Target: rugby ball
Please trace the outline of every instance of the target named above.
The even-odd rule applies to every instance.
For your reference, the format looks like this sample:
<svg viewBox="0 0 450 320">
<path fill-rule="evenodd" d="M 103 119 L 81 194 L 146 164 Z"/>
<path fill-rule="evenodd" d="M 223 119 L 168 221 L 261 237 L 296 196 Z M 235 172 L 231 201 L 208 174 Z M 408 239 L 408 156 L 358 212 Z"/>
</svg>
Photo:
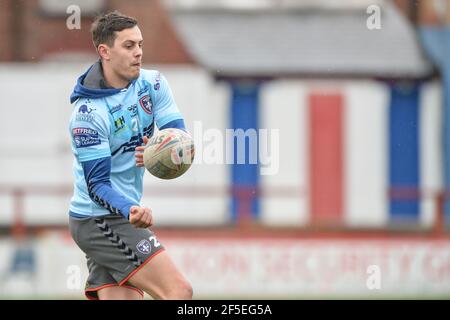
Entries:
<svg viewBox="0 0 450 320">
<path fill-rule="evenodd" d="M 194 143 L 191 135 L 183 130 L 174 128 L 168 128 L 159 131 L 153 136 L 150 139 L 145 147 L 143 158 L 145 168 L 154 176 L 163 179 L 173 179 L 181 176 L 189 169 L 194 159 L 195 149 Z"/>
</svg>

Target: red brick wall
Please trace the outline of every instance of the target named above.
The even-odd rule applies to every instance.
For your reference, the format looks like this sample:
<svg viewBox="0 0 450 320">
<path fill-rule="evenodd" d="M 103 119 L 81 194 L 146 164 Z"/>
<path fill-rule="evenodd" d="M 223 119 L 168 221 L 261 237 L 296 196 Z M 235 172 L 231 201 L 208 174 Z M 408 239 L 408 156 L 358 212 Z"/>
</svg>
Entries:
<svg viewBox="0 0 450 320">
<path fill-rule="evenodd" d="M 91 39 L 90 26 L 93 20 L 93 16 L 84 16 L 81 11 L 81 29 L 69 30 L 66 26 L 66 21 L 70 14 L 54 17 L 43 14 L 39 6 L 39 0 L 0 0 L 0 61 L 39 61 L 49 54 L 69 52 L 83 52 L 95 54 Z M 118 10 L 137 19 L 145 40 L 144 53 L 144 63 L 194 63 L 184 48 L 172 26 L 168 15 L 160 4 L 158 0 L 110 0 L 106 2 L 109 10 Z"/>
<path fill-rule="evenodd" d="M 436 6 L 435 0 L 415 0 L 413 3 L 414 7 L 417 11 L 417 18 L 419 24 L 427 24 L 434 25 L 440 23 L 439 18 L 437 14 L 435 4 Z M 413 0 L 393 0 L 394 3 L 401 12 L 412 20 L 413 18 L 411 10 L 411 5 Z"/>
<path fill-rule="evenodd" d="M 191 63 L 192 59 L 186 51 L 179 39 L 170 21 L 170 17 L 158 0 L 137 0 L 131 1 L 114 0 L 110 1 L 112 9 L 118 10 L 124 14 L 131 16 L 137 19 L 144 39 L 144 62 L 151 63 L 151 62 L 168 63 Z"/>
<path fill-rule="evenodd" d="M 10 37 L 11 35 L 10 20 L 11 8 L 11 4 L 13 0 L 4 0 L 0 2 L 0 61 L 8 61 L 12 60 L 12 52 L 9 48 L 11 45 L 11 41 Z"/>
</svg>

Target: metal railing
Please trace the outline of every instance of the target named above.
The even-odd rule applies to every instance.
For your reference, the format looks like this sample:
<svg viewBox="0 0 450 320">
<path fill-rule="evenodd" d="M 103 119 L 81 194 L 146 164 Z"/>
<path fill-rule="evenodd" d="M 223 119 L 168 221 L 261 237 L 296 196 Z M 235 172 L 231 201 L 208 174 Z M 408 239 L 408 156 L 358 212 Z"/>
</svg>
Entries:
<svg viewBox="0 0 450 320">
<path fill-rule="evenodd" d="M 206 197 L 221 196 L 230 198 L 234 196 L 237 206 L 237 215 L 234 225 L 238 227 L 259 224 L 252 216 L 252 202 L 256 199 L 265 197 L 288 198 L 301 198 L 308 197 L 308 190 L 291 187 L 274 187 L 270 188 L 209 186 L 186 186 L 168 187 L 160 186 L 152 190 L 152 196 L 159 197 L 177 197 L 181 196 L 200 197 Z M 10 226 L 13 235 L 19 237 L 26 233 L 26 229 L 34 226 L 25 224 L 24 220 L 25 210 L 25 201 L 28 196 L 47 196 L 68 197 L 72 195 L 73 189 L 71 185 L 59 185 L 55 186 L 45 185 L 0 185 L 0 196 L 10 196 L 13 201 L 13 220 Z M 430 232 L 435 236 L 448 235 L 444 210 L 446 201 L 450 203 L 450 190 L 445 191 L 439 190 L 420 190 L 416 188 L 396 188 L 387 191 L 387 200 L 404 200 L 433 199 L 436 209 L 433 226 L 425 231 Z M 332 230 L 348 231 L 356 229 L 339 222 L 324 223 L 312 221 L 298 230 Z M 393 228 L 389 224 L 384 227 L 370 229 L 372 230 L 385 231 Z M 424 231 L 423 228 L 413 228 L 413 231 Z"/>
</svg>

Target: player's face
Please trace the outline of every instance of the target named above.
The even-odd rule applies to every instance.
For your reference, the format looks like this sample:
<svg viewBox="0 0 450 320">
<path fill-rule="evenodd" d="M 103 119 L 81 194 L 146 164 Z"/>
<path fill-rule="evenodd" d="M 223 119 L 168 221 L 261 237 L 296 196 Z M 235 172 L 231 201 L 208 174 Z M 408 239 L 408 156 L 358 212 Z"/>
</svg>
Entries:
<svg viewBox="0 0 450 320">
<path fill-rule="evenodd" d="M 123 31 L 116 32 L 116 38 L 113 46 L 110 50 L 110 64 L 115 73 L 124 80 L 130 81 L 139 77 L 141 65 L 142 53 L 143 53 L 142 48 L 143 40 L 141 32 L 139 28 L 136 25 L 135 27 L 122 30 Z"/>
</svg>

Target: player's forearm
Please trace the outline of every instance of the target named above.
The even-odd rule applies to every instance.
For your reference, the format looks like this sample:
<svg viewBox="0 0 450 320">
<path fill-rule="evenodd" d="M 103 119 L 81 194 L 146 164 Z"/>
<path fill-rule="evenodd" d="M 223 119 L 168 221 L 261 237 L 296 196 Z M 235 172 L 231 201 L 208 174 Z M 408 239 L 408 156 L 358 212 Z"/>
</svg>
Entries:
<svg viewBox="0 0 450 320">
<path fill-rule="evenodd" d="M 131 206 L 138 205 L 132 202 L 126 198 L 120 193 L 115 190 L 109 185 L 105 183 L 94 183 L 88 184 L 89 195 L 92 200 L 99 205 L 103 207 L 109 211 L 114 214 L 119 214 L 123 216 L 128 219 Z"/>
<path fill-rule="evenodd" d="M 90 198 L 96 203 L 114 214 L 120 214 L 128 219 L 131 206 L 140 205 L 131 201 L 113 188 L 110 181 L 110 177 L 111 161 L 110 157 L 83 162 L 82 164 Z"/>
</svg>

